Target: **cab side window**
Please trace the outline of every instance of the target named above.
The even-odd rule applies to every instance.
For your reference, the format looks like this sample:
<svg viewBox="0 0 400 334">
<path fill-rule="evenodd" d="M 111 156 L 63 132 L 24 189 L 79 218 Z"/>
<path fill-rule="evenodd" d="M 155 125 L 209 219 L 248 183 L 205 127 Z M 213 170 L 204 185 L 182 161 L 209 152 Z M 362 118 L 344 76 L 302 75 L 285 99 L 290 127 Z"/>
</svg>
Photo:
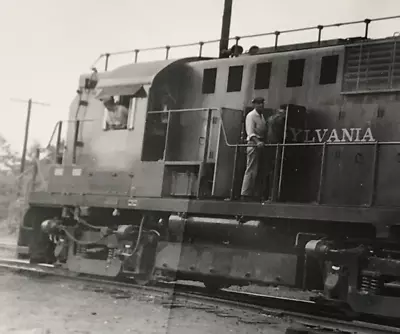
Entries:
<svg viewBox="0 0 400 334">
<path fill-rule="evenodd" d="M 135 106 L 135 98 L 132 96 L 114 96 L 107 99 L 103 100 L 104 109 L 103 130 L 122 130 L 131 129 L 133 126 L 132 122 L 132 118 Z"/>
</svg>

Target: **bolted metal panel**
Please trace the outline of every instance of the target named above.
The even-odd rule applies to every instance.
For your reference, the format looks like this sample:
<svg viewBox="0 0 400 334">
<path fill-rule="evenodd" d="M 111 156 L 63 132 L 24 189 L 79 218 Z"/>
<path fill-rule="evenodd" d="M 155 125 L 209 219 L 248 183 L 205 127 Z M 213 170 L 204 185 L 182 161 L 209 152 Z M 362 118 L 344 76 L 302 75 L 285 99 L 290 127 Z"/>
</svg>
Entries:
<svg viewBox="0 0 400 334">
<path fill-rule="evenodd" d="M 297 256 L 292 254 L 285 254 L 250 251 L 245 249 L 241 249 L 196 243 L 191 245 L 179 243 L 164 243 L 159 246 L 159 251 L 156 258 L 156 268 L 162 270 L 178 271 L 185 274 L 204 276 L 216 276 L 223 277 L 227 279 L 259 282 L 268 283 L 278 283 L 286 285 L 294 286 L 296 282 Z"/>
</svg>

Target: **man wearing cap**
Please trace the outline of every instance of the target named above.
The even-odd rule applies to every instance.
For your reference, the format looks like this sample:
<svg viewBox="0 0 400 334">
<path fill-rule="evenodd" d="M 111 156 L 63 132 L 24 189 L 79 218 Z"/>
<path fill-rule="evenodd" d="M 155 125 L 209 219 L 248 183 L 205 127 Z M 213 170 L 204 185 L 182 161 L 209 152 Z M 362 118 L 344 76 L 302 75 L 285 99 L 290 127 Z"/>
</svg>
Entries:
<svg viewBox="0 0 400 334">
<path fill-rule="evenodd" d="M 108 111 L 107 120 L 107 124 L 108 128 L 113 129 L 126 129 L 127 127 L 128 115 L 129 113 L 127 108 L 121 105 L 117 105 L 114 100 L 113 97 L 109 98 L 103 102 L 104 106 L 106 107 Z"/>
<path fill-rule="evenodd" d="M 264 106 L 264 99 L 260 97 L 252 99 L 252 102 L 254 109 L 247 114 L 245 122 L 245 127 L 247 135 L 247 143 L 252 146 L 247 147 L 247 164 L 242 185 L 241 193 L 242 199 L 250 199 L 256 197 L 256 185 L 260 185 L 263 186 L 262 173 L 258 173 L 263 162 L 263 150 L 267 132 L 267 126 L 266 121 L 262 113 Z M 262 191 L 265 189 L 259 189 Z"/>
</svg>

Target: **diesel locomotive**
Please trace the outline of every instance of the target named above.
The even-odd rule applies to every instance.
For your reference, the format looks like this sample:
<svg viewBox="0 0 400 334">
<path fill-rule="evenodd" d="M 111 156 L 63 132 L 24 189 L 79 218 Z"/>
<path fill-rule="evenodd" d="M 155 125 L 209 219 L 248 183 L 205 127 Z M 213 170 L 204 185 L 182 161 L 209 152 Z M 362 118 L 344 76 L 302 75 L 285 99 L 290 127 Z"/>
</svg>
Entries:
<svg viewBox="0 0 400 334">
<path fill-rule="evenodd" d="M 368 39 L 368 24 L 374 20 L 365 20 L 366 28 L 365 36 L 353 38 L 321 40 L 322 26 L 317 26 L 318 40 L 314 42 L 279 46 L 277 33 L 275 46 L 263 48 L 255 46 L 244 52 L 238 37 L 232 48 L 224 47 L 217 58 L 197 57 L 134 63 L 103 71 L 94 70 L 81 76 L 76 96 L 71 105 L 68 122 L 58 122 L 57 155 L 50 170 L 46 190 L 31 190 L 28 208 L 21 224 L 18 245 L 28 247 L 30 261 L 56 263 L 74 272 L 112 277 L 128 276 L 144 284 L 159 279 L 202 281 L 209 289 L 220 289 L 231 285 L 272 284 L 321 291 L 325 301 L 349 306 L 356 313 L 400 318 L 400 228 L 400 92 L 400 38 L 396 35 L 379 39 Z M 271 201 L 241 201 L 240 194 L 246 150 L 244 120 L 255 96 L 266 100 L 266 114 L 275 109 L 283 109 L 286 115 L 280 141 L 265 146 L 274 158 L 270 185 Z M 127 126 L 121 129 L 108 129 L 103 100 L 111 97 L 129 110 Z M 61 147 L 61 130 L 67 126 L 65 146 Z"/>
</svg>

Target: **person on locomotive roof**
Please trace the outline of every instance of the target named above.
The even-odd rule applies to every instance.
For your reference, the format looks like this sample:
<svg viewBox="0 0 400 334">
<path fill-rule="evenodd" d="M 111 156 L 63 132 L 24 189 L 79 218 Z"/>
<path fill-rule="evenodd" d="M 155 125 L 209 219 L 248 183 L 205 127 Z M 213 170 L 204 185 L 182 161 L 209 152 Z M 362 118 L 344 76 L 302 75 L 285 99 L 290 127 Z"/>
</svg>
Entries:
<svg viewBox="0 0 400 334">
<path fill-rule="evenodd" d="M 108 111 L 107 118 L 107 128 L 114 129 L 125 129 L 127 128 L 128 116 L 129 113 L 127 108 L 125 106 L 119 105 L 116 104 L 113 97 L 111 97 L 102 102 Z"/>
<path fill-rule="evenodd" d="M 252 146 L 247 147 L 247 163 L 241 190 L 242 199 L 250 199 L 255 197 L 264 195 L 265 187 L 265 181 L 270 181 L 270 174 L 272 173 L 271 166 L 273 166 L 273 157 L 269 157 L 269 155 L 264 148 L 264 144 L 279 141 L 280 128 L 275 126 L 279 124 L 285 114 L 280 110 L 272 115 L 266 120 L 263 114 L 264 104 L 264 98 L 258 97 L 252 100 L 254 109 L 247 114 L 245 122 L 245 127 L 247 135 L 247 143 Z"/>
</svg>

